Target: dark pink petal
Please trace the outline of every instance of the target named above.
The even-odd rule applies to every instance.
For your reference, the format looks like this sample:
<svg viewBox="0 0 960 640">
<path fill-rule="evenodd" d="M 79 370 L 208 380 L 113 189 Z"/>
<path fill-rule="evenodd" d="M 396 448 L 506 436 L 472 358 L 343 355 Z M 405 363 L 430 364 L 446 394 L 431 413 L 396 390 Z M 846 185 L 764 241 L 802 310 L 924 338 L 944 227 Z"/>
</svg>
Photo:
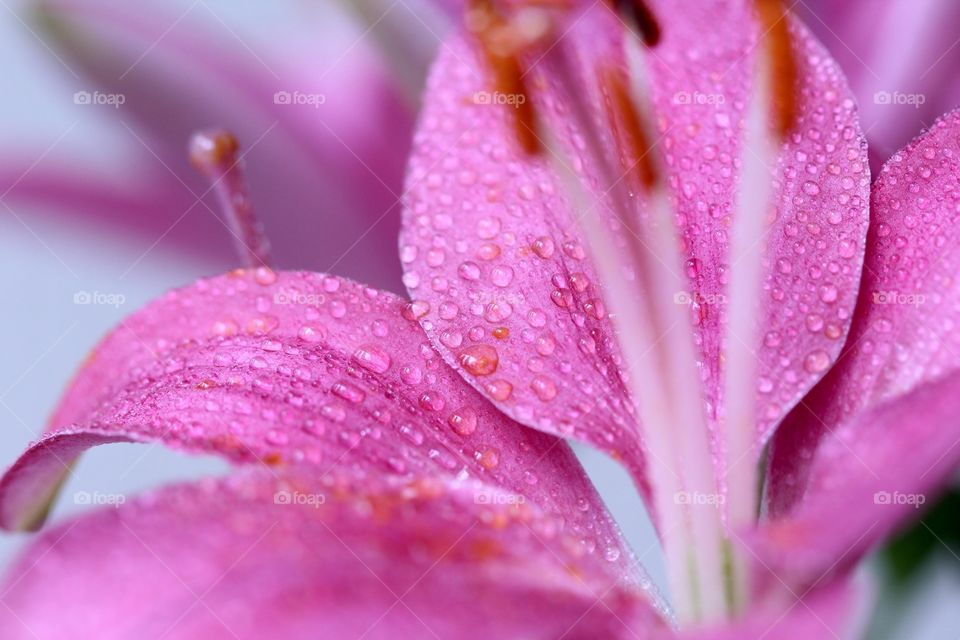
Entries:
<svg viewBox="0 0 960 640">
<path fill-rule="evenodd" d="M 446 43 L 434 68 L 410 166 L 401 251 L 407 288 L 419 303 L 420 320 L 438 349 L 471 383 L 515 419 L 546 431 L 586 440 L 623 460 L 641 483 L 641 445 L 621 371 L 619 350 L 603 305 L 601 288 L 558 178 L 541 158 L 531 160 L 518 150 L 509 106 L 484 103 L 492 88 L 475 47 L 461 35 Z M 763 436 L 823 373 L 840 349 L 854 303 L 867 221 L 868 168 L 854 103 L 836 65 L 799 22 L 792 23 L 801 74 L 799 120 L 781 152 L 777 183 L 777 213 L 768 234 L 765 281 L 756 341 L 741 335 L 759 355 L 762 377 L 758 383 L 757 424 Z M 676 292 L 678 301 L 692 300 L 691 317 L 702 360 L 703 394 L 691 380 L 690 401 L 705 401 L 711 424 L 722 409 L 721 353 L 724 328 L 722 302 L 731 273 L 728 238 L 740 152 L 738 127 L 745 114 L 754 62 L 752 3 L 696 2 L 680 13 L 667 2 L 650 3 L 662 25 L 663 41 L 648 55 L 662 151 L 677 217 L 682 227 L 688 292 Z M 607 105 L 596 82 L 602 65 L 617 65 L 623 24 L 597 7 L 572 25 L 563 41 L 572 47 L 582 86 L 576 85 L 594 119 L 607 123 Z M 552 77 L 541 69 L 528 78 L 537 106 L 552 135 L 575 151 L 573 164 L 587 194 L 600 199 L 601 217 L 611 217 L 610 200 L 598 196 L 610 187 L 593 157 L 583 151 L 583 141 L 556 84 L 577 79 Z M 612 133 L 600 142 L 616 150 Z"/>
<path fill-rule="evenodd" d="M 616 528 L 566 443 L 511 422 L 458 377 L 433 350 L 415 321 L 405 318 L 410 306 L 396 297 L 329 275 L 256 270 L 232 272 L 170 293 L 129 317 L 93 351 L 68 389 L 46 435 L 20 458 L 0 483 L 0 521 L 6 528 L 36 526 L 45 514 L 46 501 L 68 464 L 87 446 L 114 441 L 158 442 L 190 452 L 218 453 L 231 460 L 283 466 L 301 462 L 313 464 L 323 473 L 349 468 L 416 478 L 437 476 L 475 478 L 523 496 L 549 512 L 564 514 L 568 534 L 581 538 L 584 548 L 628 572 L 630 561 Z"/>
<path fill-rule="evenodd" d="M 905 522 L 920 517 L 922 507 L 933 503 L 960 463 L 960 372 L 955 372 L 939 380 L 918 386 L 915 390 L 854 416 L 822 439 L 808 470 L 809 476 L 802 499 L 789 512 L 764 523 L 748 538 L 760 562 L 760 583 L 777 588 L 781 582 L 794 586 L 820 583 L 835 573 L 842 573 L 862 558 L 863 554 Z"/>
<path fill-rule="evenodd" d="M 73 520 L 45 533 L 27 549 L 7 574 L 0 617 L 0 636 L 9 639 L 97 638 L 248 639 L 457 637 L 462 638 L 649 638 L 668 629 L 658 613 L 645 601 L 645 594 L 563 531 L 562 522 L 515 496 L 477 482 L 405 481 L 356 476 L 318 480 L 311 473 L 275 477 L 264 471 L 167 489 Z"/>
<path fill-rule="evenodd" d="M 413 113 L 368 47 L 347 48 L 351 41 L 326 46 L 292 61 L 279 42 L 274 50 L 252 52 L 202 3 L 181 14 L 105 0 L 90 2 L 54 0 L 41 4 L 41 23 L 49 26 L 48 40 L 84 79 L 77 89 L 124 94 L 125 104 L 109 113 L 137 160 L 135 165 L 152 169 L 151 190 L 164 189 L 175 203 L 157 220 L 148 221 L 151 243 L 159 234 L 195 246 L 197 236 L 209 246 L 229 249 L 228 235 L 214 217 L 217 208 L 211 196 L 196 202 L 209 186 L 187 164 L 186 144 L 192 132 L 215 125 L 236 132 L 246 153 L 253 200 L 284 263 L 342 273 L 384 288 L 401 290 L 394 254 L 403 166 L 407 154 Z M 322 106 L 288 104 L 274 97 L 279 92 L 324 97 Z M 117 184 L 133 178 L 128 167 L 117 167 Z M 144 224 L 131 214 L 132 224 Z"/>
<path fill-rule="evenodd" d="M 960 333 L 956 331 L 960 315 L 960 253 L 956 250 L 960 234 L 960 174 L 956 171 L 960 157 L 960 112 L 954 111 L 890 160 L 876 181 L 872 196 L 873 216 L 860 294 L 851 333 L 841 360 L 785 422 L 773 443 L 767 497 L 772 516 L 784 514 L 801 498 L 818 455 L 818 444 L 829 432 L 850 421 L 860 411 L 896 397 L 957 369 L 960 364 Z M 863 435 L 868 442 L 876 438 Z"/>
</svg>

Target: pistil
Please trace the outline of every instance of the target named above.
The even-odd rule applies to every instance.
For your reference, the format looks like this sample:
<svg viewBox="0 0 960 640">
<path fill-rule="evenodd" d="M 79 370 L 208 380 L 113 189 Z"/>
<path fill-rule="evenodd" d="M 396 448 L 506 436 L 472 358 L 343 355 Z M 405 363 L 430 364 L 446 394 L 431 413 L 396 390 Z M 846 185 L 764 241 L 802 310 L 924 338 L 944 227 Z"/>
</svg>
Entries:
<svg viewBox="0 0 960 640">
<path fill-rule="evenodd" d="M 733 533 L 754 523 L 759 503 L 756 404 L 758 358 L 753 347 L 759 340 L 758 314 L 763 284 L 763 255 L 766 234 L 775 205 L 772 186 L 782 141 L 794 126 L 797 110 L 796 90 L 797 70 L 785 12 L 778 0 L 756 0 L 763 47 L 754 74 L 754 87 L 745 122 L 740 180 L 735 202 L 728 291 L 729 307 L 724 343 L 725 369 L 725 413 L 721 419 L 726 452 L 727 525 Z M 749 590 L 744 559 L 734 553 L 731 559 L 735 607 Z"/>
<path fill-rule="evenodd" d="M 271 266 L 269 243 L 253 211 L 242 166 L 242 158 L 238 155 L 239 145 L 232 133 L 219 130 L 197 132 L 191 138 L 189 145 L 189 159 L 196 169 L 211 181 L 210 189 L 214 191 L 225 216 L 239 255 L 246 266 L 251 268 Z"/>
<path fill-rule="evenodd" d="M 598 70 L 615 109 L 611 124 L 620 133 L 618 144 L 627 144 L 635 165 L 628 169 L 646 195 L 646 220 L 638 211 L 622 177 L 611 161 L 586 101 L 590 91 L 571 84 L 576 75 L 565 44 L 561 42 L 546 53 L 542 61 L 554 78 L 607 193 L 612 210 L 625 232 L 626 253 L 612 236 L 607 223 L 570 168 L 567 153 L 546 130 L 547 156 L 563 179 L 581 229 L 588 242 L 604 286 L 626 366 L 627 382 L 637 407 L 642 436 L 646 446 L 655 509 L 678 618 L 685 625 L 720 618 L 727 614 L 723 554 L 729 546 L 724 536 L 716 501 L 709 498 L 717 495 L 703 404 L 689 401 L 690 386 L 699 382 L 692 329 L 683 307 L 674 303 L 675 293 L 686 289 L 670 198 L 662 179 L 652 133 L 643 124 L 654 120 L 636 110 L 634 92 L 627 89 L 627 81 L 616 68 Z M 631 274 L 625 273 L 625 263 L 633 266 Z"/>
</svg>

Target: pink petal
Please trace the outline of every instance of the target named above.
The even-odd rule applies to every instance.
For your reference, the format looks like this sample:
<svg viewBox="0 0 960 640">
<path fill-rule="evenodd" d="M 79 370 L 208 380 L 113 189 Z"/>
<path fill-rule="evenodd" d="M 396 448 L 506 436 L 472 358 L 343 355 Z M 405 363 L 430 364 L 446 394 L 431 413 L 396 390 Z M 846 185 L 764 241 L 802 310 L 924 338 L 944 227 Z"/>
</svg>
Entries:
<svg viewBox="0 0 960 640">
<path fill-rule="evenodd" d="M 407 152 L 413 113 L 366 47 L 342 51 L 318 50 L 307 59 L 284 60 L 282 47 L 252 55 L 203 4 L 180 16 L 109 0 L 77 3 L 72 0 L 54 0 L 43 4 L 43 19 L 52 25 L 51 42 L 60 48 L 72 67 L 85 76 L 91 90 L 124 94 L 126 102 L 116 115 L 129 130 L 119 129 L 139 158 L 139 164 L 156 170 L 154 189 L 162 188 L 176 196 L 176 205 L 165 213 L 149 241 L 165 231 L 191 244 L 200 236 L 205 244 L 231 246 L 222 227 L 196 198 L 209 187 L 188 165 L 185 148 L 191 132 L 214 124 L 234 131 L 247 152 L 252 197 L 277 250 L 287 264 L 344 273 L 382 287 L 400 290 L 394 253 L 403 165 Z M 276 103 L 278 91 L 325 96 L 321 107 Z M 121 184 L 129 172 L 126 167 L 116 167 Z M 212 197 L 204 200 L 216 212 Z M 111 42 L 109 50 L 98 43 Z"/>
<path fill-rule="evenodd" d="M 876 181 L 872 195 L 873 217 L 862 284 L 852 330 L 844 354 L 833 370 L 785 422 L 773 443 L 768 488 L 771 514 L 783 514 L 802 496 L 819 441 L 831 430 L 853 418 L 860 411 L 893 398 L 955 370 L 960 363 L 960 336 L 955 329 L 960 316 L 960 289 L 956 276 L 960 269 L 960 256 L 955 249 L 960 233 L 957 223 L 960 201 L 960 184 L 956 168 L 960 152 L 960 110 L 943 117 L 926 133 L 892 158 Z"/>
<path fill-rule="evenodd" d="M 916 517 L 918 508 L 933 501 L 938 490 L 960 463 L 960 433 L 956 429 L 960 398 L 960 341 L 955 331 L 958 303 L 957 215 L 960 210 L 960 183 L 955 166 L 960 155 L 960 112 L 953 112 L 889 161 L 874 186 L 873 201 L 875 219 L 870 233 L 863 283 L 848 346 L 839 363 L 784 424 L 773 443 L 767 491 L 771 525 L 759 534 L 758 544 L 777 573 L 800 579 L 818 579 L 823 573 L 847 566 L 904 520 Z"/>
<path fill-rule="evenodd" d="M 415 322 L 406 318 L 410 305 L 393 296 L 330 275 L 259 270 L 234 272 L 172 292 L 129 317 L 95 349 L 73 381 L 51 421 L 52 428 L 17 461 L 0 482 L 0 523 L 9 529 L 39 525 L 52 492 L 70 462 L 84 449 L 108 441 L 158 442 L 190 452 L 214 452 L 234 461 L 284 465 L 305 462 L 318 466 L 322 473 L 349 468 L 414 477 L 474 477 L 524 497 L 550 513 L 565 515 L 568 534 L 580 539 L 588 553 L 605 556 L 625 573 L 632 572 L 630 559 L 616 528 L 566 443 L 511 422 L 445 366 Z"/>
<path fill-rule="evenodd" d="M 176 218 L 169 216 L 182 214 L 187 206 L 180 194 L 173 190 L 163 175 L 157 172 L 125 175 L 122 181 L 85 171 L 80 167 L 66 165 L 56 166 L 38 165 L 27 171 L 33 161 L 7 158 L 0 168 L 0 192 L 6 192 L 4 200 L 14 207 L 19 215 L 23 210 L 23 204 L 60 214 L 81 215 L 88 224 L 95 220 L 117 228 L 132 227 L 144 235 L 155 237 L 162 235 Z M 184 247 L 201 254 L 209 255 L 214 247 L 208 240 L 214 234 L 225 235 L 224 228 L 209 217 L 204 219 L 209 225 L 207 234 L 190 234 L 190 238 L 183 238 Z"/>
<path fill-rule="evenodd" d="M 74 520 L 45 533 L 25 551 L 6 576 L 0 619 L 0 636 L 11 639 L 96 638 L 247 639 L 460 637 L 464 638 L 649 637 L 667 626 L 634 585 L 622 582 L 614 569 L 562 532 L 560 520 L 489 485 L 472 482 L 379 480 L 361 475 L 316 480 L 311 473 L 275 477 L 264 471 L 220 480 L 173 487 Z M 497 498 L 490 504 L 478 504 L 478 496 Z"/>
<path fill-rule="evenodd" d="M 515 419 L 548 432 L 572 436 L 594 444 L 623 460 L 642 484 L 640 442 L 620 369 L 618 348 L 602 304 L 602 292 L 557 177 L 541 160 L 529 160 L 518 152 L 508 108 L 477 103 L 477 92 L 490 91 L 478 54 L 462 35 L 444 46 L 432 74 L 409 173 L 401 251 L 407 287 L 424 312 L 420 320 L 438 349 L 474 386 Z M 854 302 L 867 220 L 868 168 L 854 103 L 837 67 L 801 24 L 793 23 L 803 85 L 796 132 L 784 145 L 779 172 L 778 212 L 768 235 L 767 272 L 756 347 L 763 375 L 756 409 L 763 436 L 821 375 L 839 351 Z M 662 1 L 652 6 L 663 27 L 663 41 L 649 55 L 665 161 L 683 234 L 690 297 L 697 301 L 721 301 L 728 273 L 727 232 L 733 207 L 736 172 L 732 164 L 739 154 L 736 129 L 744 114 L 753 63 L 751 3 L 697 2 L 681 13 Z M 615 64 L 622 24 L 611 17 L 591 15 L 572 26 L 564 41 L 578 43 L 588 107 L 605 123 L 605 103 L 597 94 L 595 63 Z M 691 317 L 702 354 L 703 393 L 713 424 L 720 410 L 722 310 L 711 304 L 694 304 Z M 550 88 L 558 79 L 541 74 L 529 86 L 547 83 L 547 95 L 535 98 L 555 137 L 577 149 L 576 123 L 562 122 L 569 109 Z M 607 186 L 591 158 L 581 153 L 575 159 L 589 195 L 604 192 Z M 722 96 L 722 104 L 677 104 L 680 94 Z M 497 368 L 472 366 L 475 353 L 489 353 L 482 361 L 491 362 L 496 351 Z"/>
<path fill-rule="evenodd" d="M 822 39 L 848 76 L 863 112 L 862 121 L 869 140 L 872 164 L 877 168 L 942 113 L 955 108 L 960 101 L 960 85 L 955 70 L 960 62 L 960 48 L 955 47 L 957 36 L 956 25 L 960 20 L 960 4 L 950 0 L 889 0 L 879 4 L 864 0 L 855 0 L 839 3 L 828 0 L 810 0 L 797 8 L 810 16 L 807 22 L 815 34 Z M 911 47 L 890 46 L 891 42 L 911 42 Z"/>
</svg>

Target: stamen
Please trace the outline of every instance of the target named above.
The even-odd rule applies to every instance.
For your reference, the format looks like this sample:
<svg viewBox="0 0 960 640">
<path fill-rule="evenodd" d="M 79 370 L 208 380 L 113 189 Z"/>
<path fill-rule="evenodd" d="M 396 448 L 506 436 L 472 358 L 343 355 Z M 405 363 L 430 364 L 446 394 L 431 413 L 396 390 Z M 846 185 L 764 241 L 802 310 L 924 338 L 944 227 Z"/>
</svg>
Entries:
<svg viewBox="0 0 960 640">
<path fill-rule="evenodd" d="M 657 184 L 659 179 L 651 154 L 652 149 L 638 111 L 634 107 L 633 100 L 621 74 L 612 67 L 603 67 L 600 73 L 601 82 L 610 96 L 613 103 L 613 111 L 612 118 L 614 126 L 619 128 L 635 162 L 636 173 L 641 184 L 649 190 Z"/>
<path fill-rule="evenodd" d="M 509 109 L 514 121 L 515 134 L 522 150 L 531 155 L 539 153 L 542 149 L 537 134 L 537 116 L 526 85 L 524 68 L 520 60 L 520 55 L 542 41 L 550 30 L 550 22 L 545 12 L 537 9 L 528 9 L 509 20 L 504 19 L 494 8 L 492 0 L 471 0 L 466 19 L 467 28 L 476 37 L 482 48 L 493 76 L 494 91 L 512 98 L 505 107 Z"/>
<path fill-rule="evenodd" d="M 758 344 L 759 306 L 763 284 L 763 258 L 770 215 L 774 208 L 773 173 L 777 165 L 780 139 L 792 127 L 795 106 L 793 92 L 795 77 L 789 77 L 785 87 L 779 66 L 786 59 L 792 73 L 796 73 L 783 14 L 779 12 L 777 26 L 767 27 L 781 31 L 781 35 L 772 39 L 768 55 L 760 55 L 755 73 L 754 90 L 746 116 L 741 158 L 740 178 L 735 203 L 731 240 L 728 293 L 729 309 L 724 338 L 724 384 L 725 412 L 722 421 L 726 453 L 726 478 L 728 502 L 728 526 L 733 530 L 745 528 L 755 522 L 758 507 L 757 482 L 758 470 L 756 396 L 759 362 L 753 346 Z M 734 554 L 731 558 L 734 608 L 741 604 L 749 589 L 745 559 Z M 775 107 L 772 113 L 769 107 L 772 102 Z"/>
<path fill-rule="evenodd" d="M 755 0 L 762 32 L 761 39 L 766 41 L 770 59 L 769 69 L 771 88 L 771 97 L 776 116 L 772 125 L 781 137 L 785 137 L 791 130 L 796 119 L 797 105 L 796 86 L 798 78 L 798 70 L 788 26 L 787 15 L 780 0 Z"/>
<path fill-rule="evenodd" d="M 702 405 L 687 398 L 690 384 L 699 380 L 690 322 L 685 307 L 675 304 L 674 295 L 686 288 L 669 195 L 655 168 L 647 195 L 647 215 L 643 224 L 634 199 L 620 178 L 587 101 L 590 92 L 574 84 L 576 65 L 562 42 L 542 58 L 569 108 L 570 117 L 575 121 L 617 218 L 625 226 L 628 257 L 611 234 L 609 225 L 586 194 L 563 149 L 548 131 L 543 132 L 548 157 L 561 177 L 606 289 L 605 297 L 618 331 L 632 395 L 637 402 L 644 442 L 648 448 L 653 499 L 679 618 L 687 622 L 715 619 L 725 614 L 724 592 L 727 584 L 720 559 L 727 545 L 716 505 L 686 502 L 682 495 L 717 496 L 713 464 L 708 447 L 708 432 Z M 640 117 L 643 105 L 632 101 L 632 96 L 646 93 L 615 89 L 616 81 L 611 85 L 622 97 L 614 100 L 623 126 L 630 122 L 635 148 L 656 168 L 655 155 L 646 153 L 649 136 L 642 124 L 653 119 Z M 624 273 L 624 264 L 631 264 L 639 283 Z M 626 45 L 640 50 L 634 38 Z"/>
<path fill-rule="evenodd" d="M 229 222 L 229 228 L 235 240 L 236 249 L 247 267 L 271 266 L 269 244 L 252 209 L 242 166 L 242 158 L 238 157 L 239 145 L 233 134 L 220 130 L 195 132 L 189 141 L 189 157 L 191 162 L 200 173 L 211 180 L 211 185 Z"/>
<path fill-rule="evenodd" d="M 608 0 L 611 6 L 624 20 L 628 21 L 641 37 L 645 45 L 649 47 L 657 46 L 661 37 L 661 29 L 652 12 L 643 0 Z"/>
</svg>

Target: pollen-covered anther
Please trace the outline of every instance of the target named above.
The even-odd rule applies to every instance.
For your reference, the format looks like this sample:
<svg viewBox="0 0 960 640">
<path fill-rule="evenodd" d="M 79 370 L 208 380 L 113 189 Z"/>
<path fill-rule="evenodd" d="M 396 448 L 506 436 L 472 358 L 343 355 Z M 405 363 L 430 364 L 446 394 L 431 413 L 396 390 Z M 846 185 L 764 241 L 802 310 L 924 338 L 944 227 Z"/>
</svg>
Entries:
<svg viewBox="0 0 960 640">
<path fill-rule="evenodd" d="M 661 37 L 661 29 L 653 13 L 643 0 L 608 0 L 611 8 L 619 14 L 638 34 L 648 47 L 656 46 L 659 42 Z"/>
<path fill-rule="evenodd" d="M 627 146 L 626 155 L 641 184 L 649 189 L 658 184 L 659 178 L 654 161 L 653 153 L 643 121 L 629 91 L 624 74 L 614 67 L 602 67 L 599 75 L 603 90 L 609 96 L 611 109 L 610 116 L 614 130 L 619 132 L 618 139 Z"/>
<path fill-rule="evenodd" d="M 549 3 L 523 6 L 514 10 L 507 19 L 497 11 L 492 0 L 472 0 L 466 15 L 466 26 L 479 42 L 491 72 L 494 92 L 507 97 L 506 104 L 514 121 L 515 134 L 519 145 L 526 153 L 535 154 L 541 152 L 541 145 L 537 135 L 536 114 L 527 86 L 525 67 L 520 57 L 543 44 L 552 32 L 550 9 L 556 8 Z"/>
<path fill-rule="evenodd" d="M 786 12 L 780 0 L 755 0 L 760 23 L 760 30 L 768 52 L 770 62 L 768 66 L 774 115 L 774 127 L 781 136 L 786 136 L 793 127 L 798 110 L 796 89 L 798 78 L 797 62 L 793 49 Z"/>
</svg>

